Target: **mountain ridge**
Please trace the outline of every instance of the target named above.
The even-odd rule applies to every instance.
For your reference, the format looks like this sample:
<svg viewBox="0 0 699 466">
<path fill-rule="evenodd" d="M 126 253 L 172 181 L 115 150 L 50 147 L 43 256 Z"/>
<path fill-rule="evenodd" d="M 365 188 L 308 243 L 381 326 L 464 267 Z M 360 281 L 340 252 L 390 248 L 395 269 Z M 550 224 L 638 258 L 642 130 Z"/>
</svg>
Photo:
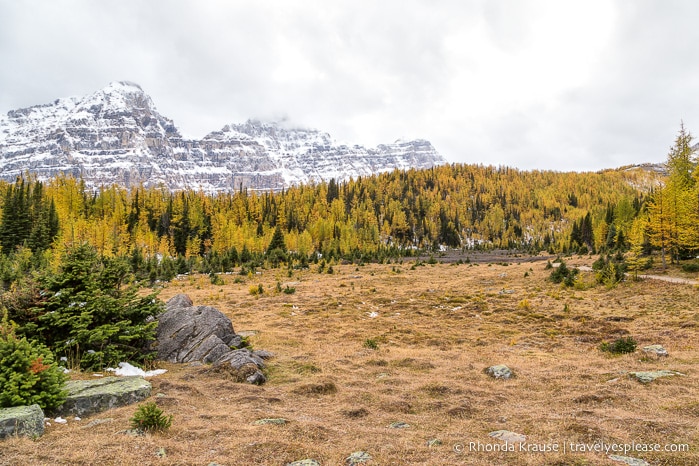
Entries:
<svg viewBox="0 0 699 466">
<path fill-rule="evenodd" d="M 263 190 L 279 190 L 296 184 L 333 179 L 340 180 L 398 169 L 426 168 L 447 163 L 427 140 L 400 141 L 371 148 L 338 144 L 329 134 L 313 129 L 287 128 L 278 123 L 250 119 L 242 124 L 229 124 L 198 139 L 184 137 L 171 119 L 159 113 L 152 100 L 137 83 L 117 81 L 87 96 L 60 98 L 50 103 L 10 111 L 0 118 L 0 178 L 10 181 L 28 172 L 43 180 L 62 173 L 81 178 L 90 186 L 117 184 L 131 186 L 142 183 L 146 186 L 162 185 L 171 190 L 198 189 L 208 192 L 231 191 L 242 187 Z"/>
</svg>

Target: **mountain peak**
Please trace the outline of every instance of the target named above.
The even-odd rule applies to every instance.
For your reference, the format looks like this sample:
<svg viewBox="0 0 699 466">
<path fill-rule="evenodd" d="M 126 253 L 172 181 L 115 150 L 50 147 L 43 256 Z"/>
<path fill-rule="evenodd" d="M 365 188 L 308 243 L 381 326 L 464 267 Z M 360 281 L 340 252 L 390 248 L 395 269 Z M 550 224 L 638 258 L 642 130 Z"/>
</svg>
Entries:
<svg viewBox="0 0 699 466">
<path fill-rule="evenodd" d="M 127 111 L 131 109 L 147 109 L 155 112 L 155 107 L 150 97 L 143 90 L 140 85 L 129 81 L 115 81 L 110 83 L 105 87 L 82 99 L 80 103 L 81 106 L 93 106 L 97 105 L 118 111 Z"/>
<path fill-rule="evenodd" d="M 42 180 L 64 173 L 80 177 L 90 186 L 118 184 L 130 186 L 142 183 L 147 186 L 164 186 L 172 190 L 185 189 L 199 189 L 209 192 L 238 190 L 242 186 L 262 190 L 279 190 L 294 184 L 332 179 L 341 180 L 397 169 L 428 168 L 446 162 L 426 140 L 381 145 L 375 148 L 340 145 L 328 133 L 296 126 L 286 119 L 271 121 L 251 119 L 244 123 L 227 125 L 199 140 L 183 138 L 171 121 L 157 112 L 151 99 L 138 84 L 127 81 L 116 81 L 89 95 L 57 100 L 52 103 L 9 112 L 6 119 L 0 118 L 0 178 L 11 181 L 29 170 Z"/>
</svg>

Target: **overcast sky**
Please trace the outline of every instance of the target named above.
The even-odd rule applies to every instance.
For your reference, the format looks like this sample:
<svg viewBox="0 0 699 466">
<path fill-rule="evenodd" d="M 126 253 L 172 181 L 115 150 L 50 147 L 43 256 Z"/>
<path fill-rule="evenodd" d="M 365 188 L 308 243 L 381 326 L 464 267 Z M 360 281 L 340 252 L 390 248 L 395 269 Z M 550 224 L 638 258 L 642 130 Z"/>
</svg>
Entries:
<svg viewBox="0 0 699 466">
<path fill-rule="evenodd" d="M 633 163 L 664 161 L 683 120 L 688 129 L 699 136 L 699 1 L 608 0 L 604 1 L 464 0 L 174 1 L 0 0 L 0 112 L 48 102 L 60 97 L 89 94 L 116 80 L 136 81 L 152 97 L 160 113 L 172 119 L 184 135 L 200 137 L 229 123 L 240 123 L 250 118 L 286 119 L 289 125 L 325 130 L 341 142 L 373 146 L 398 139 L 426 138 L 451 162 L 505 165 L 526 169 L 593 170 Z"/>
</svg>

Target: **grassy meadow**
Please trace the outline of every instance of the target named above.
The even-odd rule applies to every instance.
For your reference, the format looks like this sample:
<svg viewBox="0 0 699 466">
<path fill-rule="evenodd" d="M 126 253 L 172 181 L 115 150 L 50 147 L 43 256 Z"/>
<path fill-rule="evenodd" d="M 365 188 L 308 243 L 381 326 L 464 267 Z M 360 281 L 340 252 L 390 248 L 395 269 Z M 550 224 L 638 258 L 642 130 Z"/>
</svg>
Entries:
<svg viewBox="0 0 699 466">
<path fill-rule="evenodd" d="M 208 276 L 186 276 L 165 285 L 159 295 L 164 301 L 179 293 L 187 293 L 197 305 L 213 305 L 231 318 L 236 331 L 245 334 L 253 348 L 269 350 L 277 355 L 267 363 L 268 382 L 262 386 L 239 384 L 191 365 L 157 364 L 169 372 L 153 379 L 153 401 L 174 419 L 168 432 L 137 437 L 116 433 L 127 428 L 136 406 L 124 407 L 65 424 L 52 423 L 40 439 L 12 438 L 1 443 L 0 464 L 199 465 L 281 465 L 310 457 L 325 465 L 341 465 L 353 451 L 367 451 L 373 458 L 368 465 L 619 465 L 599 451 L 570 452 L 570 444 L 590 446 L 620 444 L 690 445 L 687 452 L 635 452 L 626 454 L 656 465 L 699 465 L 699 291 L 694 286 L 650 280 L 624 282 L 613 288 L 595 285 L 593 273 L 584 273 L 578 288 L 565 288 L 547 281 L 546 262 L 415 265 L 409 260 L 396 264 L 333 265 L 331 273 L 318 273 L 316 265 L 288 276 L 286 269 L 271 269 L 252 276 L 222 275 L 223 284 L 213 285 Z M 487 449 L 503 443 L 487 434 L 503 429 L 526 435 L 528 448 L 552 449 L 557 444 L 560 452 L 472 451 L 471 442 Z M 601 343 L 632 336 L 639 344 L 633 354 L 614 355 L 599 350 Z M 687 375 L 663 378 L 643 386 L 627 372 L 666 369 Z M 517 374 L 512 380 L 495 380 L 484 373 L 485 367 L 505 363 Z M 663 359 L 642 353 L 642 346 L 661 343 L 671 355 Z M 255 425 L 256 419 L 285 418 L 286 425 Z M 569 265 L 591 265 L 592 258 L 570 259 Z M 84 427 L 95 419 L 112 419 L 93 427 Z M 389 428 L 395 421 L 409 424 L 408 428 Z"/>
</svg>

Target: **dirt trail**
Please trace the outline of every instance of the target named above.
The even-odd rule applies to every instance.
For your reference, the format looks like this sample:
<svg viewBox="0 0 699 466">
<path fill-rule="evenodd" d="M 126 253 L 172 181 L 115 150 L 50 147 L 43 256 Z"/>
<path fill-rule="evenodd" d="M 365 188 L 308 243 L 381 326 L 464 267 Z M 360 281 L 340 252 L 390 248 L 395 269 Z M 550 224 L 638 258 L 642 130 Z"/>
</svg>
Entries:
<svg viewBox="0 0 699 466">
<path fill-rule="evenodd" d="M 653 275 L 639 274 L 637 278 L 643 279 L 647 279 L 658 280 L 667 282 L 672 283 L 694 285 L 699 285 L 699 281 L 695 280 L 678 277 L 665 276 L 661 275 Z M 593 270 L 590 266 L 578 266 L 578 270 L 589 272 Z M 624 274 L 628 277 L 629 275 L 628 273 Z"/>
</svg>

